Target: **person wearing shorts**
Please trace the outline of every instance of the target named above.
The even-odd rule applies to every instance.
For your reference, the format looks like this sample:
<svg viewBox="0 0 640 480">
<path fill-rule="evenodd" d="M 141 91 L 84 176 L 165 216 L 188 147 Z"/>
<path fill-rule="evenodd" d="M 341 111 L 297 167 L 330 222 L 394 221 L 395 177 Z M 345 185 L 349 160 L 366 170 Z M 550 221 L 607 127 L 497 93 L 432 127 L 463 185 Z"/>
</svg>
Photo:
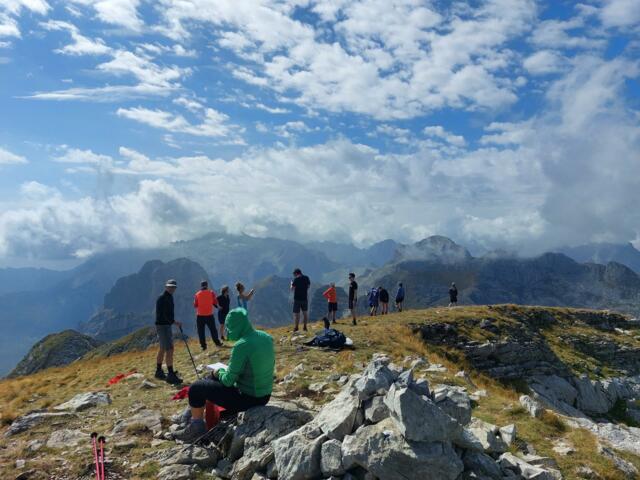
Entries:
<svg viewBox="0 0 640 480">
<path fill-rule="evenodd" d="M 334 283 L 331 283 L 329 287 L 322 295 L 327 299 L 328 303 L 328 320 L 331 320 L 331 323 L 336 324 L 336 313 L 338 309 L 336 288 Z"/>
<path fill-rule="evenodd" d="M 350 273 L 348 277 L 349 279 L 349 290 L 348 303 L 352 318 L 352 324 L 357 325 L 357 298 L 358 285 L 355 279 L 355 273 Z"/>
<path fill-rule="evenodd" d="M 294 278 L 291 283 L 291 289 L 294 293 L 293 304 L 294 328 L 294 332 L 299 331 L 299 325 L 300 313 L 302 310 L 303 318 L 303 330 L 307 332 L 308 316 L 308 292 L 310 285 L 310 281 L 308 276 L 302 274 L 302 271 L 298 268 L 296 268 L 293 273 Z"/>
<path fill-rule="evenodd" d="M 156 321 L 155 323 L 159 341 L 159 350 L 157 356 L 157 361 L 155 377 L 159 379 L 164 380 L 171 384 L 181 384 L 182 380 L 177 375 L 173 368 L 173 355 L 174 349 L 172 328 L 174 324 L 180 327 L 182 323 L 174 319 L 174 307 L 173 294 L 177 288 L 177 282 L 174 280 L 168 280 L 165 285 L 165 290 L 158 298 L 156 302 Z M 164 359 L 169 373 L 165 374 L 161 367 Z"/>
</svg>

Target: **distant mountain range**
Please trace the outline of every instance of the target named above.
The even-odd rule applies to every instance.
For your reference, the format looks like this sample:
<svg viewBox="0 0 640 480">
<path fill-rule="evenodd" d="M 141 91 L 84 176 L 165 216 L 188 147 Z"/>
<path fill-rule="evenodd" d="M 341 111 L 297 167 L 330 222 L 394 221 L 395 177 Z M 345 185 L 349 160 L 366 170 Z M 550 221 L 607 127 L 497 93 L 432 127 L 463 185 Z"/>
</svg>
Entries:
<svg viewBox="0 0 640 480">
<path fill-rule="evenodd" d="M 447 304 L 447 288 L 452 280 L 458 284 L 461 302 L 478 303 L 510 302 L 529 304 L 578 306 L 615 309 L 636 314 L 640 303 L 636 293 L 640 282 L 636 272 L 640 271 L 640 252 L 631 245 L 596 244 L 563 249 L 558 253 L 527 259 L 497 251 L 476 259 L 463 247 L 445 237 L 434 236 L 409 245 L 387 240 L 365 248 L 334 242 L 301 243 L 273 238 L 257 238 L 244 235 L 212 234 L 198 239 L 175 243 L 160 249 L 131 249 L 96 255 L 74 269 L 62 272 L 44 269 L 0 269 L 0 320 L 10 335 L 0 336 L 0 375 L 5 374 L 32 345 L 48 334 L 73 328 L 101 341 L 109 341 L 153 323 L 153 304 L 166 278 L 177 277 L 180 284 L 176 299 L 179 317 L 193 318 L 191 297 L 204 277 L 217 291 L 223 283 L 231 286 L 233 306 L 235 302 L 234 284 L 238 279 L 257 292 L 249 307 L 254 323 L 268 327 L 291 323 L 289 282 L 293 268 L 300 267 L 312 280 L 311 316 L 315 319 L 325 314 L 326 306 L 320 292 L 330 280 L 346 289 L 346 272 L 357 271 L 360 288 L 360 307 L 364 312 L 366 291 L 373 286 L 383 285 L 394 295 L 397 282 L 404 281 L 407 289 L 407 307 Z M 341 311 L 347 304 L 342 288 L 339 295 Z M 192 333 L 192 322 L 187 321 L 186 328 Z"/>
</svg>

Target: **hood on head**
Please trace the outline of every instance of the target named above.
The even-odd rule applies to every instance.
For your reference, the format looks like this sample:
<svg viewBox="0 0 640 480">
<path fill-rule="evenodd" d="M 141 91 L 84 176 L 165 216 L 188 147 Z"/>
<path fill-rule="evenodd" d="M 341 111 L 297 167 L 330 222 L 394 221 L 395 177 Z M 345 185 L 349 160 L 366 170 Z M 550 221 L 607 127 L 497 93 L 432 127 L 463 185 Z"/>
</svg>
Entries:
<svg viewBox="0 0 640 480">
<path fill-rule="evenodd" d="M 227 331 L 229 340 L 236 341 L 248 333 L 253 329 L 248 318 L 248 314 L 246 309 L 239 307 L 231 310 L 228 314 L 225 320 L 225 327 Z"/>
</svg>

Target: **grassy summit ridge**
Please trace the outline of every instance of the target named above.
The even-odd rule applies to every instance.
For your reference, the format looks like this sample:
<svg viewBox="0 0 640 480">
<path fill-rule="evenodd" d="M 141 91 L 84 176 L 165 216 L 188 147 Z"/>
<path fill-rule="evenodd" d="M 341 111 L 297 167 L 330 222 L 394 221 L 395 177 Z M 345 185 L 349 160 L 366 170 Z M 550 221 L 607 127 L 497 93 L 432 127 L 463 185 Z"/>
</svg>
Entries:
<svg viewBox="0 0 640 480">
<path fill-rule="evenodd" d="M 588 431 L 570 428 L 560 417 L 548 412 L 538 419 L 530 417 L 517 401 L 525 386 L 516 380 L 497 380 L 475 369 L 462 351 L 453 346 L 427 344 L 416 331 L 416 326 L 447 323 L 454 326 L 459 336 L 481 343 L 537 322 L 542 325 L 538 333 L 558 358 L 574 373 L 585 371 L 594 376 L 620 371 L 617 366 L 561 340 L 562 334 L 566 337 L 601 339 L 638 348 L 640 341 L 631 333 L 601 330 L 597 319 L 612 318 L 608 313 L 581 310 L 507 306 L 485 306 L 414 310 L 382 317 L 363 318 L 356 328 L 342 321 L 337 327 L 354 340 L 357 348 L 336 353 L 313 349 L 301 350 L 301 340 L 291 336 L 290 327 L 272 329 L 277 355 L 275 396 L 321 405 L 333 397 L 340 387 L 327 377 L 334 374 L 349 374 L 359 371 L 375 352 L 385 352 L 401 365 L 421 356 L 432 365 L 440 364 L 443 368 L 428 369 L 419 366 L 414 374 L 426 377 L 432 385 L 443 383 L 466 387 L 469 391 L 486 390 L 487 395 L 479 399 L 473 411 L 474 416 L 500 426 L 515 423 L 519 438 L 534 447 L 538 454 L 555 458 L 565 478 L 576 478 L 576 468 L 587 465 L 603 478 L 624 479 L 624 475 L 614 467 L 613 462 L 597 453 L 597 441 Z M 110 405 L 89 410 L 83 417 L 39 425 L 27 432 L 0 440 L 0 478 L 13 478 L 24 470 L 46 471 L 54 478 L 77 478 L 86 472 L 92 461 L 88 441 L 62 451 L 43 447 L 36 452 L 30 451 L 27 445 L 35 440 L 45 441 L 55 429 L 66 428 L 108 433 L 118 419 L 131 416 L 143 406 L 161 412 L 165 420 L 186 405 L 185 401 L 170 401 L 175 389 L 152 378 L 155 360 L 155 347 L 145 351 L 122 353 L 103 358 L 82 359 L 70 365 L 0 382 L 0 400 L 3 428 L 15 418 L 32 410 L 58 405 L 79 393 L 108 390 L 114 402 Z M 154 478 L 160 466 L 153 461 L 144 463 L 149 453 L 161 447 L 151 447 L 152 434 L 141 427 L 128 432 L 129 445 L 109 444 L 109 458 L 115 459 L 111 470 L 126 478 Z M 138 389 L 140 378 L 105 387 L 109 377 L 135 369 L 160 387 L 148 390 Z M 188 382 L 195 378 L 184 344 L 176 342 L 176 366 Z M 196 364 L 228 360 L 230 348 L 197 355 Z M 561 438 L 575 446 L 575 454 L 563 457 L 552 450 L 553 446 Z M 640 468 L 640 458 L 624 453 L 618 454 Z M 481 321 L 491 318 L 496 328 L 480 328 Z M 26 469 L 16 470 L 15 459 L 26 459 Z M 193 352 L 199 352 L 197 341 L 193 340 L 189 344 Z M 454 375 L 461 370 L 468 372 L 468 378 Z M 299 372 L 284 383 L 285 377 L 293 371 Z M 317 323 L 312 330 L 321 328 Z"/>
</svg>

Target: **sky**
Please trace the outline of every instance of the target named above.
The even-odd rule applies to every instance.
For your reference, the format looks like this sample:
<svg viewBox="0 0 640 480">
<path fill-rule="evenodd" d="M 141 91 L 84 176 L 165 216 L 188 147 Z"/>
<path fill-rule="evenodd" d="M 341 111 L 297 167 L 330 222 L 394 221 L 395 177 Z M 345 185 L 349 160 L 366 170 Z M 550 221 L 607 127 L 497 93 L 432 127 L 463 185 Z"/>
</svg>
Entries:
<svg viewBox="0 0 640 480">
<path fill-rule="evenodd" d="M 437 233 L 477 250 L 508 249 L 532 254 L 562 245 L 640 241 L 640 0 L 537 1 L 531 0 L 442 1 L 438 0 L 153 0 L 0 0 L 0 266 L 63 265 L 115 248 L 152 247 L 217 231 L 294 239 L 348 241 L 364 246 L 390 237 L 408 243 Z"/>
</svg>

